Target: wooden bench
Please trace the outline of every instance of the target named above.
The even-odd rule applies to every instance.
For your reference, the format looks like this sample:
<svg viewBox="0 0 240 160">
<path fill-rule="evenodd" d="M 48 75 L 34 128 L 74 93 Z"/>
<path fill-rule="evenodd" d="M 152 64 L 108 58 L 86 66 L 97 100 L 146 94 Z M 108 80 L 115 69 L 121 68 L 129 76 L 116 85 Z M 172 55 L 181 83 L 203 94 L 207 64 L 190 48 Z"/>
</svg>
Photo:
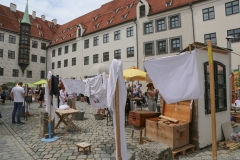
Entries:
<svg viewBox="0 0 240 160">
<path fill-rule="evenodd" d="M 83 142 L 82 143 L 78 143 L 77 145 L 78 151 L 79 153 L 79 148 L 83 149 L 83 153 L 86 154 L 86 150 L 84 149 L 89 148 L 89 152 L 91 152 L 91 144 L 90 144 Z"/>
</svg>

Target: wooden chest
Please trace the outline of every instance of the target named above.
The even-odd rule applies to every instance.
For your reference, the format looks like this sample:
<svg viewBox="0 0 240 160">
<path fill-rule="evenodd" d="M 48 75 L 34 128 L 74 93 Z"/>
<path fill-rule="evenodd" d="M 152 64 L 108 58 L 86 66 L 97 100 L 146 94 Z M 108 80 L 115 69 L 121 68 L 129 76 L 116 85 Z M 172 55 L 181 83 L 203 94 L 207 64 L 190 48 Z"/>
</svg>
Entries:
<svg viewBox="0 0 240 160">
<path fill-rule="evenodd" d="M 181 101 L 183 102 L 179 102 L 176 104 L 169 104 L 163 103 L 163 108 L 162 112 L 164 116 L 171 118 L 177 119 L 179 121 L 176 123 L 170 123 L 166 120 L 162 120 L 161 121 L 159 117 L 156 118 L 146 119 L 146 139 L 152 141 L 164 143 L 166 144 L 173 149 L 175 149 L 183 146 L 189 144 L 189 124 L 191 120 L 191 111 L 190 107 L 191 101 Z"/>
<path fill-rule="evenodd" d="M 133 126 L 136 127 L 145 127 L 145 120 L 148 118 L 152 118 L 157 117 L 161 114 L 159 112 L 147 111 L 130 111 L 129 114 L 128 119 L 128 123 Z"/>
</svg>

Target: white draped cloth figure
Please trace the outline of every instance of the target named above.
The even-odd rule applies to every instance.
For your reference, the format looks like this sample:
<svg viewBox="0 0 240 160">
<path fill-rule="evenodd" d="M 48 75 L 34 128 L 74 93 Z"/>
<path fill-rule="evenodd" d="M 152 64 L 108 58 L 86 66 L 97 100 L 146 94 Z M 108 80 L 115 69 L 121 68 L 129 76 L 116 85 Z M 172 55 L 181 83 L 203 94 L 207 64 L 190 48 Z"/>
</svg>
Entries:
<svg viewBox="0 0 240 160">
<path fill-rule="evenodd" d="M 190 55 L 190 52 L 185 52 L 178 55 L 171 56 L 148 60 L 144 61 L 144 65 L 152 81 L 163 97 L 167 104 L 174 103 L 185 100 L 197 99 L 201 98 L 200 85 L 198 71 L 196 57 L 196 53 L 194 49 Z"/>
<path fill-rule="evenodd" d="M 118 80 L 119 94 L 119 104 L 120 130 L 121 148 L 121 154 L 122 160 L 127 160 L 127 149 L 125 133 L 125 105 L 127 96 L 127 92 L 125 84 L 123 77 L 122 62 L 118 61 L 119 60 L 114 59 L 111 64 L 110 69 L 109 75 L 110 75 L 108 82 L 107 91 L 107 105 L 109 109 L 113 114 L 114 129 L 115 135 L 115 141 L 116 139 L 116 123 L 115 106 L 116 108 L 114 101 L 116 87 L 116 83 Z"/>
<path fill-rule="evenodd" d="M 62 79 L 62 82 L 65 88 L 68 93 L 82 93 L 82 95 L 85 91 L 85 84 L 82 80 L 66 79 Z"/>
<path fill-rule="evenodd" d="M 55 112 L 57 109 L 57 97 L 56 99 L 54 95 L 52 101 L 53 102 L 53 106 L 51 106 L 51 100 L 52 96 L 49 94 L 50 92 L 49 88 L 48 83 L 47 83 L 46 82 L 45 92 L 45 96 L 46 112 L 49 114 L 47 115 L 51 115 L 51 120 L 53 120 L 55 116 Z M 52 74 L 51 71 L 49 71 L 47 77 L 47 82 L 49 81 L 49 80 L 51 81 Z"/>
</svg>

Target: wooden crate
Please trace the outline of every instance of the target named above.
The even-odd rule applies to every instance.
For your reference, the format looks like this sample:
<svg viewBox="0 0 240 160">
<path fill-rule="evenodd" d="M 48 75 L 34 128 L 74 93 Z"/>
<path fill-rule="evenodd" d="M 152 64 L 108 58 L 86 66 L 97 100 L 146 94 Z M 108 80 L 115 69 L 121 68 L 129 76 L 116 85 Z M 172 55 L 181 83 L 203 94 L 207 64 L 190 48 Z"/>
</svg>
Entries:
<svg viewBox="0 0 240 160">
<path fill-rule="evenodd" d="M 133 126 L 136 127 L 145 127 L 145 120 L 148 118 L 158 117 L 160 114 L 159 112 L 147 111 L 130 111 L 129 114 L 128 119 L 128 123 Z"/>
<path fill-rule="evenodd" d="M 167 124 L 162 121 L 160 121 L 160 118 L 156 118 L 146 119 L 146 139 L 152 141 L 164 143 L 171 147 L 173 149 L 175 149 L 183 146 L 189 144 L 189 123 L 191 120 L 191 112 L 190 105 L 191 101 L 184 101 L 182 102 L 178 102 L 178 104 L 169 104 L 163 103 L 163 115 L 172 118 L 179 120 L 179 122 L 175 124 L 171 123 L 172 124 Z"/>
</svg>

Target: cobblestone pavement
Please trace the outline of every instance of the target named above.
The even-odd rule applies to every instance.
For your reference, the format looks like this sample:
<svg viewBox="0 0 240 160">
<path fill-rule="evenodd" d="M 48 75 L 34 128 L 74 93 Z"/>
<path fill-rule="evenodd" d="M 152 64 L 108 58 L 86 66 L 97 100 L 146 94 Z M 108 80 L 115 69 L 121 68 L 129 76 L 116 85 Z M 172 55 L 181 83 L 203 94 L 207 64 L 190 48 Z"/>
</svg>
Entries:
<svg viewBox="0 0 240 160">
<path fill-rule="evenodd" d="M 34 116 L 29 117 L 28 121 L 22 120 L 26 124 L 19 126 L 11 124 L 11 115 L 13 107 L 13 102 L 8 102 L 4 105 L 0 105 L 0 110 L 3 117 L 0 123 L 0 160 L 13 160 L 30 159 L 28 160 L 37 159 L 62 160 L 70 159 L 93 160 L 112 160 L 111 157 L 115 150 L 115 144 L 113 126 L 106 126 L 106 118 L 103 120 L 95 120 L 94 116 L 95 110 L 85 103 L 77 102 L 77 109 L 85 111 L 84 120 L 74 121 L 74 122 L 80 129 L 80 131 L 74 131 L 70 129 L 65 135 L 60 134 L 63 130 L 64 126 L 62 124 L 55 134 L 60 137 L 56 141 L 49 143 L 40 141 L 42 137 L 39 137 L 40 125 L 40 113 L 46 109 L 44 108 L 38 108 L 39 104 L 35 102 L 30 106 L 30 111 Z M 136 151 L 137 156 L 138 137 L 140 133 L 136 131 L 134 137 L 131 137 L 131 126 L 126 126 L 127 147 L 129 151 Z M 201 150 L 193 152 L 185 157 L 179 159 L 211 159 L 211 147 L 208 147 Z M 240 149 L 231 152 L 222 148 L 218 148 L 218 159 L 223 160 L 233 160 L 239 158 L 240 160 Z M 85 156 L 82 151 L 78 152 L 77 149 L 76 144 L 80 142 L 86 142 L 92 144 L 92 152 L 88 152 Z M 55 123 L 58 121 L 57 117 Z"/>
</svg>

